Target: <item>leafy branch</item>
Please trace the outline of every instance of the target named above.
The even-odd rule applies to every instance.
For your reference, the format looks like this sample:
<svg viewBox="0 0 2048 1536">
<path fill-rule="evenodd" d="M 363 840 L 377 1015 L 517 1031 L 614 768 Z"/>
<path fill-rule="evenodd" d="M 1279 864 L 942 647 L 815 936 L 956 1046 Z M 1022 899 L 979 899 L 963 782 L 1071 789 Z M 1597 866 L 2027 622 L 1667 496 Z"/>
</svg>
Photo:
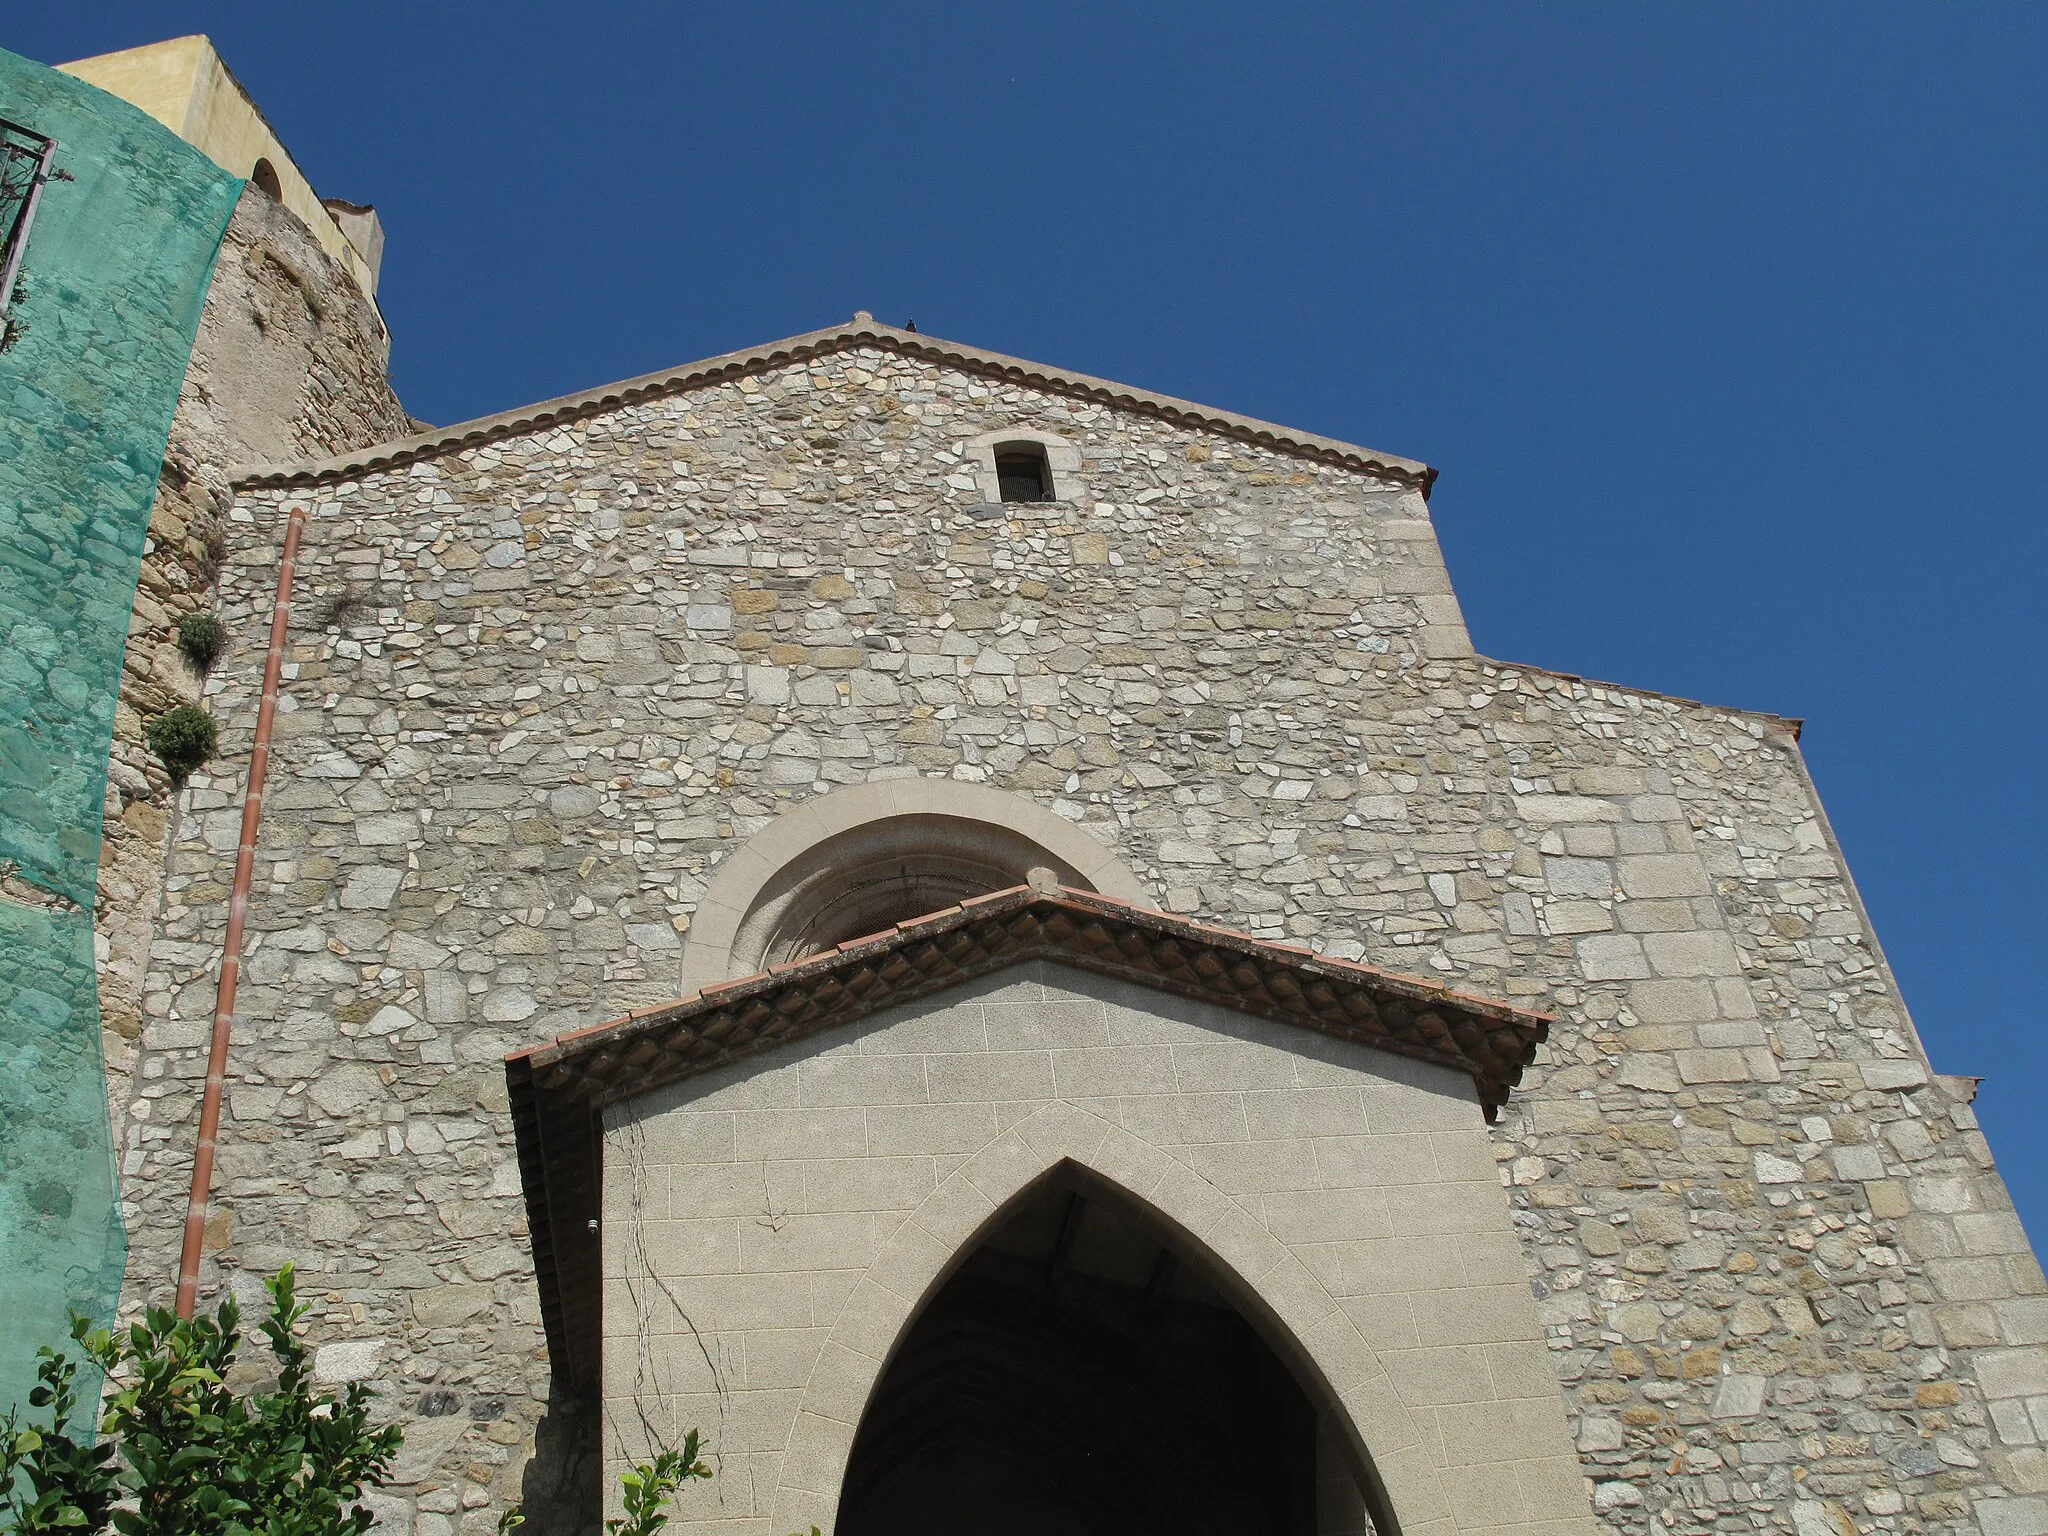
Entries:
<svg viewBox="0 0 2048 1536">
<path fill-rule="evenodd" d="M 306 1348 L 296 1331 L 310 1309 L 296 1299 L 294 1270 L 288 1265 L 266 1283 L 271 1305 L 259 1328 L 278 1366 L 276 1391 L 240 1395 L 228 1383 L 242 1342 L 240 1306 L 226 1298 L 211 1318 L 180 1319 L 158 1307 L 124 1330 L 96 1329 L 74 1314 L 71 1333 L 82 1355 L 113 1383 L 100 1420 L 101 1439 L 72 1428 L 80 1408 L 76 1361 L 48 1347 L 41 1349 L 28 1406 L 47 1413 L 48 1425 L 23 1424 L 15 1410 L 0 1419 L 0 1530 L 18 1536 L 180 1536 L 366 1536 L 374 1516 L 359 1503 L 363 1491 L 385 1486 L 403 1435 L 398 1424 L 372 1425 L 369 1388 L 351 1382 L 340 1396 L 313 1390 Z M 669 1521 L 669 1507 L 684 1484 L 713 1477 L 694 1429 L 681 1444 L 622 1474 L 623 1516 L 606 1522 L 607 1536 L 655 1536 Z M 507 1536 L 525 1521 L 516 1507 L 500 1517 L 499 1536 Z"/>
<path fill-rule="evenodd" d="M 201 1530 L 227 1536 L 364 1536 L 374 1517 L 357 1502 L 363 1489 L 383 1486 L 403 1433 L 397 1425 L 371 1426 L 368 1388 L 353 1382 L 341 1397 L 312 1391 L 305 1347 L 294 1331 L 309 1309 L 296 1301 L 293 1269 L 289 1265 L 266 1283 L 273 1305 L 260 1328 L 280 1366 L 277 1391 L 241 1396 L 226 1384 L 241 1342 L 239 1305 L 227 1298 L 212 1318 L 179 1319 L 158 1307 L 123 1332 L 95 1328 L 75 1315 L 71 1334 L 85 1357 L 119 1385 L 105 1400 L 100 1445 L 83 1444 L 69 1432 L 77 1406 L 74 1362 L 44 1347 L 30 1406 L 51 1410 L 51 1428 L 23 1427 L 12 1411 L 0 1425 L 0 1524 L 16 1532 L 93 1536 L 110 1528 L 122 1536 L 185 1536 Z"/>
</svg>

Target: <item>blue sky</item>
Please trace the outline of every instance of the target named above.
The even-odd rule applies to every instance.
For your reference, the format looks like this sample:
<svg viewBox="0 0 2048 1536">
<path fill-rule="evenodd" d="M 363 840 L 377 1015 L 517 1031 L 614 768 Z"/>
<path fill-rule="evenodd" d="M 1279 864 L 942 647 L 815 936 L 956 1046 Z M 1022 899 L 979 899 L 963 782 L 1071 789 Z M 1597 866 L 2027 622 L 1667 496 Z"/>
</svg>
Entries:
<svg viewBox="0 0 2048 1536">
<path fill-rule="evenodd" d="M 1166 391 L 1427 460 L 1443 471 L 1432 505 L 1476 642 L 1489 655 L 1807 719 L 1807 756 L 1938 1070 L 1988 1076 L 1980 1107 L 2029 1227 L 2048 1234 L 2048 1041 L 2042 1028 L 2044 653 L 2048 198 L 2048 5 L 1060 5 L 301 5 L 74 0 L 11 11 L 0 45 L 51 62 L 191 31 L 208 31 L 323 193 L 377 203 L 390 234 L 383 286 L 399 390 L 414 413 L 440 424 L 843 320 L 857 308 L 940 335 Z"/>
</svg>

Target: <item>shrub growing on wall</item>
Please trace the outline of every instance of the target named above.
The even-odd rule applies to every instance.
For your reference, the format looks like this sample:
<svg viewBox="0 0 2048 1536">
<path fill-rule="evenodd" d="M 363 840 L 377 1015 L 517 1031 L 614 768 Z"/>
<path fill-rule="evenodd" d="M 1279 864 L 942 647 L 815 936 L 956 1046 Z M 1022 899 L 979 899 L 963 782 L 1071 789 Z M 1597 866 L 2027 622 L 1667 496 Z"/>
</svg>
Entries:
<svg viewBox="0 0 2048 1536">
<path fill-rule="evenodd" d="M 213 614 L 195 613 L 186 616 L 178 626 L 177 641 L 181 651 L 197 672 L 203 676 L 209 672 L 226 647 L 226 632 Z"/>
<path fill-rule="evenodd" d="M 174 783 L 180 785 L 211 756 L 216 746 L 215 722 L 203 711 L 190 705 L 180 705 L 150 721 L 145 730 L 146 743 L 165 765 Z"/>
</svg>

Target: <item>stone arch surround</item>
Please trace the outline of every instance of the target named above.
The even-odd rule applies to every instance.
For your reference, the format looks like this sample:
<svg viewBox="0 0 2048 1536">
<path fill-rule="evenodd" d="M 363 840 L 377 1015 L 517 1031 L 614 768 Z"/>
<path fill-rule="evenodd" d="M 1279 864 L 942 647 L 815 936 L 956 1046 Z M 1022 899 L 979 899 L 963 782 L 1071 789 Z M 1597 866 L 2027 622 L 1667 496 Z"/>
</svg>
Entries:
<svg viewBox="0 0 2048 1536">
<path fill-rule="evenodd" d="M 1336 1408 L 1353 1465 L 1390 1522 L 1380 1536 L 1415 1536 L 1458 1529 L 1420 1426 L 1370 1344 L 1308 1268 L 1234 1200 L 1181 1162 L 1084 1108 L 1050 1103 L 1000 1135 L 955 1172 L 908 1218 L 857 1283 L 831 1333 L 797 1415 L 774 1504 L 773 1529 L 833 1528 L 841 1486 L 862 1414 L 896 1347 L 928 1303 L 1012 1202 L 1066 1163 L 1085 1170 L 1132 1198 L 1207 1260 L 1212 1274 L 1232 1284 L 1236 1304 L 1313 1385 L 1316 1397 Z"/>
<path fill-rule="evenodd" d="M 775 820 L 721 863 L 697 910 L 682 959 L 681 992 L 685 997 L 711 984 L 762 968 L 760 937 L 748 923 L 775 894 L 776 879 L 832 839 L 902 818 L 943 818 L 987 829 L 993 840 L 1034 844 L 1066 879 L 1077 876 L 1082 887 L 1143 906 L 1156 905 L 1154 896 L 1116 853 L 1072 823 L 1025 797 L 982 786 L 944 779 L 901 778 L 853 786 L 801 803 Z"/>
<path fill-rule="evenodd" d="M 1002 495 L 994 457 L 999 449 L 1011 444 L 1030 444 L 1043 450 L 1051 479 L 1049 500 L 1081 503 L 1088 498 L 1083 476 L 1083 453 L 1070 439 L 1035 427 L 1021 424 L 982 433 L 965 441 L 964 448 L 973 467 L 979 492 L 986 503 L 999 503 Z"/>
</svg>

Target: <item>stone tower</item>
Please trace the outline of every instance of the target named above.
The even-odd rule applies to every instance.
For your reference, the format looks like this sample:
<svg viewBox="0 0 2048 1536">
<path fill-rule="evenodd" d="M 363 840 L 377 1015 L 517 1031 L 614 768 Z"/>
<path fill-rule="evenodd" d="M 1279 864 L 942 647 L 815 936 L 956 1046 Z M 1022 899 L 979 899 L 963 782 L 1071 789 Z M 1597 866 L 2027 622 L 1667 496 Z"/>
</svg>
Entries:
<svg viewBox="0 0 2048 1536">
<path fill-rule="evenodd" d="M 15 277 L 0 299 L 0 865 L 0 1297 L 0 1413 L 21 1404 L 34 1380 L 34 1349 L 65 1338 L 67 1309 L 107 1316 L 122 1283 L 123 1244 L 109 1113 L 129 1115 L 144 975 L 161 894 L 173 782 L 144 740 L 149 721 L 201 699 L 205 681 L 178 643 L 180 624 L 210 612 L 228 540 L 231 468 L 337 451 L 414 429 L 386 382 L 387 335 L 373 295 L 381 237 L 373 212 L 345 203 L 354 236 L 320 199 L 204 37 L 190 37 L 52 69 L 0 50 L 0 271 Z"/>
<path fill-rule="evenodd" d="M 245 784 L 259 717 L 269 753 L 201 1294 L 244 1293 L 287 1259 L 307 1272 L 323 1377 L 371 1380 L 407 1419 L 407 1449 L 379 1518 L 416 1536 L 488 1531 L 515 1498 L 545 1532 L 595 1529 L 604 1465 L 701 1426 L 720 1469 L 679 1511 L 685 1531 L 906 1530 L 1526 1531 L 2043 1534 L 2048 1354 L 2042 1279 L 1957 1080 L 1933 1077 L 1799 757 L 1796 723 L 1474 655 L 1429 521 L 1430 469 L 1411 461 L 883 325 L 853 323 L 496 417 L 238 480 L 221 606 L 236 643 L 209 688 L 224 751 L 179 802 L 124 1150 L 138 1286 L 175 1274 Z"/>
</svg>

